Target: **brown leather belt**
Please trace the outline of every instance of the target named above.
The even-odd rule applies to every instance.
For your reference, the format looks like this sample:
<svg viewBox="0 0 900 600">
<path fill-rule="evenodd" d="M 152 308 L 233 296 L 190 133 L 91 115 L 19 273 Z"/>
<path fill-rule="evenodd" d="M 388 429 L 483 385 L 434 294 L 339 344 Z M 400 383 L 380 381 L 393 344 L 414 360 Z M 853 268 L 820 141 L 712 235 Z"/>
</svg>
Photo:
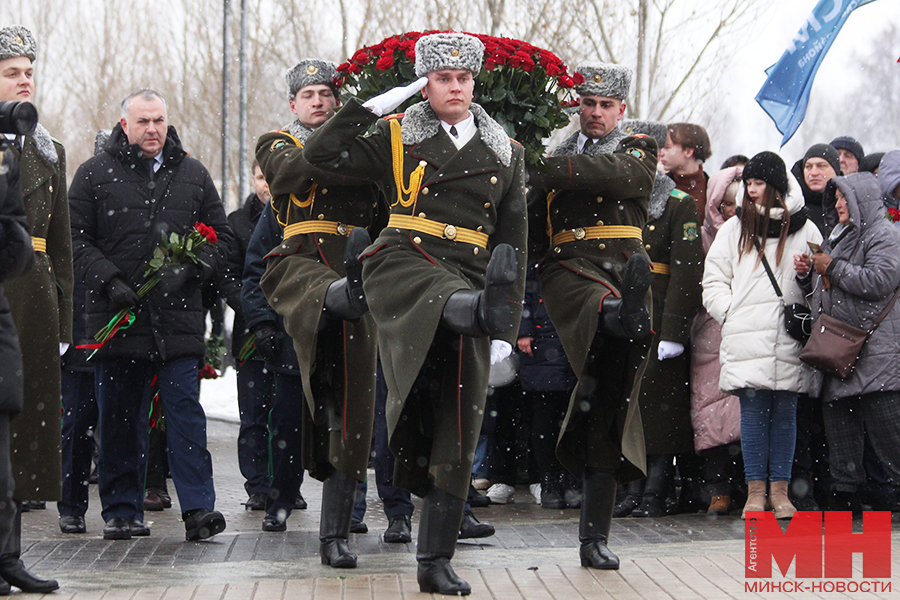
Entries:
<svg viewBox="0 0 900 600">
<path fill-rule="evenodd" d="M 33 246 L 35 252 L 41 252 L 46 253 L 47 244 L 45 238 L 37 237 L 32 237 Z"/>
<path fill-rule="evenodd" d="M 591 226 L 589 227 L 583 227 L 562 231 L 553 235 L 552 240 L 553 245 L 575 241 L 597 239 L 635 239 L 642 240 L 642 232 L 641 228 L 630 226 Z"/>
<path fill-rule="evenodd" d="M 351 230 L 355 228 L 355 226 L 338 222 L 324 221 L 304 221 L 286 226 L 284 230 L 284 238 L 286 239 L 295 235 L 314 233 L 322 233 L 336 235 L 347 236 Z"/>
<path fill-rule="evenodd" d="M 388 227 L 410 230 L 440 238 L 476 245 L 486 250 L 489 238 L 487 234 L 473 230 L 434 221 L 420 217 L 405 215 L 390 215 Z"/>
</svg>

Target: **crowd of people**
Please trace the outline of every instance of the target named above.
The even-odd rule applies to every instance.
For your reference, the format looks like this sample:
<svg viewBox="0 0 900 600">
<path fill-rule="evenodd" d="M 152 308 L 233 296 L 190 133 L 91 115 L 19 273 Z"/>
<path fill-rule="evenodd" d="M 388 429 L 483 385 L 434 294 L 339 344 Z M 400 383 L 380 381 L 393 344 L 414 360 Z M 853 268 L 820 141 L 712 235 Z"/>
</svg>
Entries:
<svg viewBox="0 0 900 600">
<path fill-rule="evenodd" d="M 0 418 L 0 578 L 26 591 L 52 591 L 58 584 L 31 575 L 19 561 L 21 512 L 56 499 L 62 533 L 84 533 L 94 446 L 106 540 L 150 536 L 143 511 L 171 508 L 165 473 L 171 473 L 188 541 L 208 539 L 227 528 L 216 498 L 198 380 L 205 361 L 206 314 L 224 302 L 235 311 L 231 352 L 236 361 L 240 430 L 236 446 L 249 510 L 260 510 L 264 532 L 283 532 L 293 510 L 308 507 L 300 490 L 305 472 L 324 483 L 319 533 L 322 563 L 338 569 L 357 567 L 348 535 L 365 532 L 366 471 L 372 466 L 389 525 L 382 538 L 390 544 L 412 541 L 413 494 L 422 497 L 416 558 L 421 591 L 468 595 L 470 588 L 449 565 L 458 539 L 493 536 L 494 528 L 474 517 L 471 507 L 512 502 L 522 484 L 546 510 L 578 509 L 581 565 L 616 570 L 620 559 L 607 547 L 612 519 L 773 510 L 776 518 L 790 518 L 796 510 L 894 510 L 900 481 L 900 308 L 895 306 L 900 270 L 900 150 L 870 155 L 849 135 L 812 146 L 789 170 L 776 152 L 731 157 L 711 176 L 704 170 L 713 150 L 707 132 L 697 124 L 623 120 L 633 72 L 610 62 L 579 65 L 578 130 L 546 155 L 542 168 L 525 168 L 524 151 L 472 98 L 485 47 L 468 34 L 425 35 L 416 43 L 415 82 L 339 108 L 334 63 L 304 58 L 285 77 L 293 123 L 258 138 L 251 196 L 229 216 L 205 167 L 185 151 L 160 93 L 142 88 L 123 98 L 119 124 L 98 136 L 94 154 L 66 185 L 64 148 L 41 127 L 26 136 L 10 134 L 5 159 L 21 165 L 22 181 L 0 181 L 22 198 L 0 205 L 0 277 L 20 277 L 6 292 L 15 329 L 0 320 L 4 352 L 17 331 L 22 363 L 17 395 L 4 384 Z M 787 329 L 785 314 L 806 305 L 809 324 L 825 314 L 870 332 L 849 377 L 825 373 L 800 361 L 805 337 Z M 0 101 L 32 101 L 36 42 L 27 28 L 0 28 Z M 399 116 L 392 111 L 420 92 L 423 99 Z M 18 254 L 30 234 L 34 251 Z"/>
</svg>

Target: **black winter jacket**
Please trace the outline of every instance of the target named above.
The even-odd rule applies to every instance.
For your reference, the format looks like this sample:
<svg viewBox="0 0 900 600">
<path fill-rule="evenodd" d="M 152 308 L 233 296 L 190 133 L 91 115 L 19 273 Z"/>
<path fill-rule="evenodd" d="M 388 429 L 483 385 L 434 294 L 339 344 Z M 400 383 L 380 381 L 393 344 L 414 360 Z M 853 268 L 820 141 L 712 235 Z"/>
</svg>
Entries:
<svg viewBox="0 0 900 600">
<path fill-rule="evenodd" d="M 227 303 L 235 311 L 232 339 L 232 355 L 238 357 L 241 349 L 250 335 L 240 300 L 241 288 L 245 259 L 251 238 L 265 206 L 255 193 L 251 193 L 241 207 L 228 215 L 228 221 L 233 233 L 232 242 L 229 246 L 227 254 L 226 281 L 223 290 Z"/>
<path fill-rule="evenodd" d="M 219 195 L 207 170 L 200 162 L 186 154 L 173 127 L 168 128 L 162 163 L 152 182 L 138 146 L 129 144 L 120 124 L 113 131 L 104 151 L 80 166 L 69 188 L 74 260 L 77 275 L 86 285 L 86 324 L 90 335 L 105 326 L 115 313 L 106 294 L 107 284 L 115 277 L 120 277 L 136 290 L 145 282 L 142 271 L 164 234 L 176 232 L 185 236 L 198 221 L 216 230 L 219 242 L 200 251 L 206 265 L 201 268 L 199 276 L 175 289 L 157 286 L 135 308 L 136 319 L 131 327 L 120 331 L 98 353 L 98 357 L 124 357 L 147 360 L 171 360 L 187 356 L 203 356 L 205 323 L 200 284 L 225 269 L 225 253 L 217 250 L 230 244 L 231 233 Z"/>
</svg>

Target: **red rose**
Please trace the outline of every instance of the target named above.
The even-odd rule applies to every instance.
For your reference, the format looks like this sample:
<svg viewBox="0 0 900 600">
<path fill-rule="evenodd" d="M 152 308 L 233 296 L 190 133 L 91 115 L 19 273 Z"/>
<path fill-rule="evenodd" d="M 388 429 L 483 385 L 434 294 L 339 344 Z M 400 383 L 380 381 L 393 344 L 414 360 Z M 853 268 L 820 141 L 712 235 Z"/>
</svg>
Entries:
<svg viewBox="0 0 900 600">
<path fill-rule="evenodd" d="M 385 50 L 392 51 L 396 49 L 400 44 L 399 40 L 395 36 L 384 41 L 383 45 Z"/>
<path fill-rule="evenodd" d="M 522 62 L 522 69 L 527 72 L 531 72 L 535 69 L 535 64 L 533 60 L 529 59 L 524 59 Z"/>
<path fill-rule="evenodd" d="M 333 83 L 336 88 L 341 88 L 344 82 L 343 78 L 338 77 L 333 78 Z"/>
<path fill-rule="evenodd" d="M 358 65 L 363 65 L 367 64 L 371 60 L 369 55 L 366 49 L 359 49 L 350 60 Z"/>
<path fill-rule="evenodd" d="M 567 76 L 563 76 L 558 79 L 559 85 L 564 88 L 570 88 L 574 87 L 575 83 L 572 77 Z"/>
<path fill-rule="evenodd" d="M 887 213 L 888 219 L 893 222 L 900 222 L 900 209 L 894 208 L 888 208 Z"/>
<path fill-rule="evenodd" d="M 485 60 L 484 66 L 485 70 L 489 71 L 493 71 L 497 64 L 492 58 L 489 58 Z"/>
<path fill-rule="evenodd" d="M 412 62 L 415 62 L 416 58 L 414 46 L 413 46 L 406 51 L 406 55 L 408 59 Z"/>
<path fill-rule="evenodd" d="M 384 54 L 376 63 L 376 69 L 384 71 L 389 70 L 393 66 L 394 62 L 394 56 L 393 52 L 389 52 Z"/>
<path fill-rule="evenodd" d="M 582 74 L 577 72 L 576 71 L 572 77 L 574 84 L 575 85 L 579 85 L 584 84 L 585 80 Z"/>
<path fill-rule="evenodd" d="M 198 222 L 194 224 L 194 229 L 204 237 L 209 243 L 213 243 L 217 242 L 217 237 L 216 233 L 214 229 L 202 223 Z"/>
<path fill-rule="evenodd" d="M 338 66 L 336 69 L 337 72 L 345 72 L 349 71 L 351 65 L 347 62 L 345 62 Z"/>
</svg>

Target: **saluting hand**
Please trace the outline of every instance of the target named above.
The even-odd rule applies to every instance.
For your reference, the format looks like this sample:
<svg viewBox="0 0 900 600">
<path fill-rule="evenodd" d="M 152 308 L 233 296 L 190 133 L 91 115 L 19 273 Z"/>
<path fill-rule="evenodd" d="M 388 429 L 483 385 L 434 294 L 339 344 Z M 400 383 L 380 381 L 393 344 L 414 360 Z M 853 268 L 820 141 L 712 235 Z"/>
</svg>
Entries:
<svg viewBox="0 0 900 600">
<path fill-rule="evenodd" d="M 429 79 L 423 76 L 414 82 L 406 86 L 397 87 L 387 91 L 366 101 L 362 106 L 378 116 L 382 116 L 391 112 L 427 85 Z"/>
</svg>

